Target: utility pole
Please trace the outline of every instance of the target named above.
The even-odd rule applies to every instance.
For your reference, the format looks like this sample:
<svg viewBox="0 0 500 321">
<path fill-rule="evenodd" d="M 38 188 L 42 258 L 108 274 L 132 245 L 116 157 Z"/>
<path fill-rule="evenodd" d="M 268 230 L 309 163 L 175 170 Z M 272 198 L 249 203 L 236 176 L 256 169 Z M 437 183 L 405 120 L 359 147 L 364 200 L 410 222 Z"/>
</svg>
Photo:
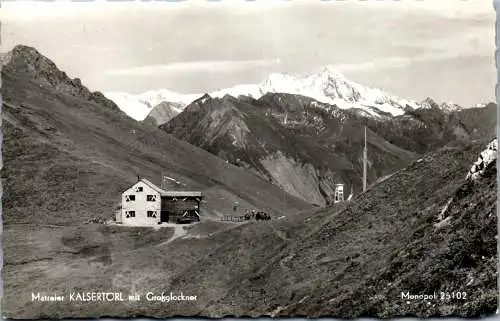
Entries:
<svg viewBox="0 0 500 321">
<path fill-rule="evenodd" d="M 283 199 L 284 207 L 286 210 L 286 193 L 284 189 L 283 190 Z"/>
<path fill-rule="evenodd" d="M 364 128 L 364 141 L 363 160 L 363 192 L 366 191 L 367 185 L 367 144 L 366 129 L 366 125 Z"/>
</svg>

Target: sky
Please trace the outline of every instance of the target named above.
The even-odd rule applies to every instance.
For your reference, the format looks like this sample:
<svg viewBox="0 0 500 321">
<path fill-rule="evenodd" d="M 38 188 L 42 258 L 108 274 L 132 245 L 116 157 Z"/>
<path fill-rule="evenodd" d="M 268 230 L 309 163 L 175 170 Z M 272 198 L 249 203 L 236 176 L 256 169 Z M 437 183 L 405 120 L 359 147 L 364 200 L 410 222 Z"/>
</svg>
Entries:
<svg viewBox="0 0 500 321">
<path fill-rule="evenodd" d="M 401 97 L 419 101 L 429 97 L 439 102 L 452 102 L 467 106 L 493 101 L 497 74 L 495 67 L 495 13 L 492 0 L 367 0 L 322 1 L 318 0 L 244 0 L 128 1 L 123 2 L 85 1 L 74 2 L 58 0 L 52 2 L 4 1 L 0 13 L 1 25 L 1 51 L 6 51 L 18 44 L 33 46 L 73 77 L 78 77 L 89 89 L 105 92 L 118 91 L 136 94 L 149 90 L 162 88 L 181 93 L 202 93 L 241 84 L 261 83 L 270 73 L 278 72 L 304 76 L 317 72 L 325 66 L 333 66 L 350 79 L 363 85 L 380 88 Z"/>
</svg>

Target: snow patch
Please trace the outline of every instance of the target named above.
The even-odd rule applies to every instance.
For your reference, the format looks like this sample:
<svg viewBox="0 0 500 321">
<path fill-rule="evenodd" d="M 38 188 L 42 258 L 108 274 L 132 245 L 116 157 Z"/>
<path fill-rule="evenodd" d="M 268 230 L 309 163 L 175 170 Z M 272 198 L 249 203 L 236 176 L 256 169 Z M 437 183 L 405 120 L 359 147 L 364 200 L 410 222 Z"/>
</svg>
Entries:
<svg viewBox="0 0 500 321">
<path fill-rule="evenodd" d="M 497 159 L 497 137 L 491 142 L 489 143 L 486 149 L 481 152 L 479 157 L 477 161 L 473 164 L 466 177 L 466 179 L 477 180 L 483 173 L 487 166 Z"/>
<path fill-rule="evenodd" d="M 438 216 L 438 220 L 441 221 L 445 218 L 446 211 L 448 210 L 449 206 L 453 200 L 453 198 L 450 198 L 446 204 L 442 209 L 439 215 Z"/>
</svg>

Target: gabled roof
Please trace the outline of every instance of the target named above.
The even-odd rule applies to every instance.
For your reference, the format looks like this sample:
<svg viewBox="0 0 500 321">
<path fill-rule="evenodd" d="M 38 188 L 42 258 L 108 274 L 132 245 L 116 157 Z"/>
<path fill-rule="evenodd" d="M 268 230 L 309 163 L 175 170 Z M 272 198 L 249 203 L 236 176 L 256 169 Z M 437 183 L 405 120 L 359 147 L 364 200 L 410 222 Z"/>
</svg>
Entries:
<svg viewBox="0 0 500 321">
<path fill-rule="evenodd" d="M 161 188 L 157 186 L 148 180 L 144 178 L 143 178 L 139 180 L 141 181 L 160 194 L 160 196 L 179 197 L 203 197 L 203 193 L 198 191 L 168 191 Z M 137 184 L 136 182 L 134 185 Z"/>
<path fill-rule="evenodd" d="M 163 190 L 159 187 L 154 184 L 148 180 L 144 178 L 140 179 L 140 181 L 141 181 L 150 187 L 157 192 L 161 194 Z"/>
<path fill-rule="evenodd" d="M 170 197 L 182 198 L 183 197 L 196 197 L 203 198 L 203 193 L 199 191 L 167 191 L 163 190 L 160 194 L 161 196 Z"/>
</svg>

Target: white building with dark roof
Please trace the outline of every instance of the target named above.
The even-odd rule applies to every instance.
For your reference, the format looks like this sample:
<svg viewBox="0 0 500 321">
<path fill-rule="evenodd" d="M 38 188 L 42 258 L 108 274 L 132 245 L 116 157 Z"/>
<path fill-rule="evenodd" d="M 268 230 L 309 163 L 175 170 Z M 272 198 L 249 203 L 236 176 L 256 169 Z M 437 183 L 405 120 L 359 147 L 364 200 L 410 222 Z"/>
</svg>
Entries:
<svg viewBox="0 0 500 321">
<path fill-rule="evenodd" d="M 121 211 L 117 213 L 116 221 L 125 225 L 156 225 L 164 222 L 179 223 L 200 220 L 200 204 L 203 197 L 202 192 L 188 191 L 171 191 L 165 190 L 155 185 L 145 178 L 139 180 L 127 190 L 122 193 L 122 202 Z"/>
</svg>

